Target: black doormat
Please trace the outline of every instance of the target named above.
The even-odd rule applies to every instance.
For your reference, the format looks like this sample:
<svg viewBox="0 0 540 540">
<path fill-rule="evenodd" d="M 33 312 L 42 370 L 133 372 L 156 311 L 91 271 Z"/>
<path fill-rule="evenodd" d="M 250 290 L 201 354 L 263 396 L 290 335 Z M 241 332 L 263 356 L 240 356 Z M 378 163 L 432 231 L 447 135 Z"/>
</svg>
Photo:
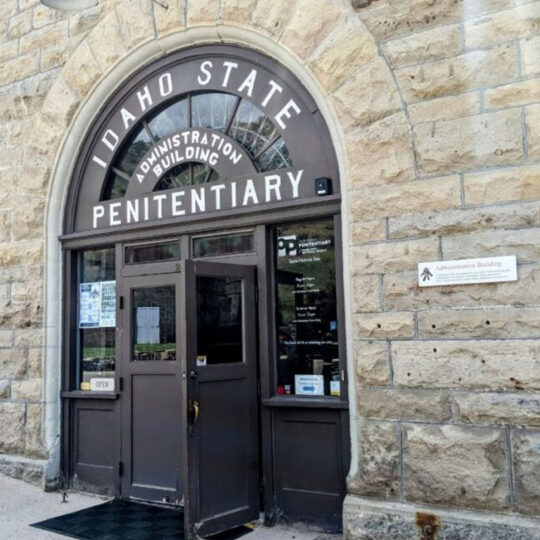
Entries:
<svg viewBox="0 0 540 540">
<path fill-rule="evenodd" d="M 184 539 L 183 528 L 184 524 L 182 511 L 128 501 L 116 499 L 109 502 L 30 525 L 34 527 L 81 540 L 179 540 Z M 252 531 L 249 527 L 243 526 L 212 537 L 221 540 L 234 540 Z"/>
</svg>

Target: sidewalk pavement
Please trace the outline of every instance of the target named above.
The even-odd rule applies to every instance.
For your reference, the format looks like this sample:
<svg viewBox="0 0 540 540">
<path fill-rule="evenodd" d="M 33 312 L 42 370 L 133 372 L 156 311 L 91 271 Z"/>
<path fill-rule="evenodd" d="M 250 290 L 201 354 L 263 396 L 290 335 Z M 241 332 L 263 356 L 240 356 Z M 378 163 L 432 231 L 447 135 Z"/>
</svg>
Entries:
<svg viewBox="0 0 540 540">
<path fill-rule="evenodd" d="M 57 492 L 47 493 L 37 487 L 18 480 L 11 479 L 0 474 L 0 540 L 65 540 L 67 537 L 43 531 L 29 526 L 30 524 L 38 522 L 60 515 L 73 512 L 99 504 L 107 500 L 101 497 L 77 492 L 69 492 L 67 503 L 62 503 L 61 493 Z M 294 528 L 287 528 L 280 526 L 270 528 L 259 525 L 253 532 L 246 536 L 246 540 L 340 540 L 342 535 L 329 535 L 318 532 L 311 532 Z"/>
</svg>

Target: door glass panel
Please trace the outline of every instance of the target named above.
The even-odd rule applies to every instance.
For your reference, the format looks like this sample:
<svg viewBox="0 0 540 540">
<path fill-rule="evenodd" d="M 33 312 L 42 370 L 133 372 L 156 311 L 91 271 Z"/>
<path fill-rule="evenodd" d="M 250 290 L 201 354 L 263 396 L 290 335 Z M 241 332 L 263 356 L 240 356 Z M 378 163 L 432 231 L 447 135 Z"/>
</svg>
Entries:
<svg viewBox="0 0 540 540">
<path fill-rule="evenodd" d="M 178 240 L 177 241 L 152 244 L 148 244 L 136 246 L 127 246 L 125 249 L 125 260 L 126 264 L 134 264 L 172 260 L 178 260 L 180 256 L 180 248 Z"/>
<path fill-rule="evenodd" d="M 132 361 L 176 361 L 176 344 L 175 285 L 132 289 L 132 325 L 133 329 L 132 356 Z"/>
<path fill-rule="evenodd" d="M 193 239 L 193 256 L 197 258 L 221 256 L 242 253 L 254 252 L 254 240 L 253 233 L 249 232 L 241 233 L 232 234 L 201 237 Z"/>
<path fill-rule="evenodd" d="M 217 364 L 243 362 L 243 325 L 242 304 L 243 300 L 242 279 L 238 278 L 197 276 L 196 281 L 197 307 L 197 366 L 203 366 Z"/>
<path fill-rule="evenodd" d="M 106 248 L 95 250 L 87 250 L 80 253 L 79 260 L 78 313 L 79 341 L 78 345 L 79 357 L 79 389 L 97 391 L 114 390 L 115 362 L 116 308 L 115 248 Z"/>
<path fill-rule="evenodd" d="M 333 218 L 299 222 L 276 227 L 275 243 L 276 247 L 277 313 L 277 394 L 293 394 L 305 396 L 337 396 L 341 395 L 340 369 L 338 349 L 338 331 L 335 276 L 335 252 Z"/>
</svg>

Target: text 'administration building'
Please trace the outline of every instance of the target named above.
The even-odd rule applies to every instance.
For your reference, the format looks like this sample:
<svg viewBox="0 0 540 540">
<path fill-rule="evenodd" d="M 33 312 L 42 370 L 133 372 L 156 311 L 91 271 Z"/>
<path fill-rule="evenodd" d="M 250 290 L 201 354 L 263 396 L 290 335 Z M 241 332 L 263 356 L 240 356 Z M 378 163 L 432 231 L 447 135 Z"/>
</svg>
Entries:
<svg viewBox="0 0 540 540">
<path fill-rule="evenodd" d="M 185 507 L 187 534 L 205 536 L 266 514 L 267 521 L 312 522 L 330 531 L 343 528 L 346 538 L 540 538 L 540 2 L 524 0 L 145 0 L 1 0 L 0 19 L 0 472 L 52 487 L 63 486 Z"/>
</svg>

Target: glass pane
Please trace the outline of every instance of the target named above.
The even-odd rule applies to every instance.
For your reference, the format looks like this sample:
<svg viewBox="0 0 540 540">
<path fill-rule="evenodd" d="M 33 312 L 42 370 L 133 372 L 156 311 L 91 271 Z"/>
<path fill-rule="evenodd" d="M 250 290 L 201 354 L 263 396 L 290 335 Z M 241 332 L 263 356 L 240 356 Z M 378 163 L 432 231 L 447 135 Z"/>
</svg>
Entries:
<svg viewBox="0 0 540 540">
<path fill-rule="evenodd" d="M 191 163 L 186 163 L 181 165 L 176 166 L 168 171 L 159 181 L 155 186 L 154 191 L 162 191 L 174 188 L 191 185 Z"/>
<path fill-rule="evenodd" d="M 79 366 L 79 389 L 84 390 L 102 391 L 114 390 L 116 317 L 115 248 L 110 248 L 95 250 L 89 250 L 81 252 L 79 258 L 78 307 L 77 311 L 79 331 L 78 336 Z"/>
<path fill-rule="evenodd" d="M 323 220 L 295 223 L 276 227 L 276 238 L 277 320 L 278 342 L 277 370 L 278 380 L 276 392 L 280 394 L 291 394 L 311 396 L 333 395 L 340 396 L 340 378 L 335 277 L 335 256 L 333 218 Z"/>
<path fill-rule="evenodd" d="M 192 96 L 192 123 L 193 127 L 202 127 L 211 128 L 218 131 L 224 131 L 228 125 L 232 112 L 238 99 L 233 95 L 221 93 L 204 93 L 198 94 Z"/>
<path fill-rule="evenodd" d="M 233 234 L 198 238 L 193 239 L 193 256 L 198 258 L 205 257 L 209 257 L 232 254 L 253 252 L 254 248 L 254 239 L 252 233 Z"/>
<path fill-rule="evenodd" d="M 248 101 L 242 100 L 237 112 L 230 131 L 230 135 L 240 143 L 252 156 L 257 154 L 268 142 L 277 136 L 277 131 L 273 124 L 260 109 Z"/>
<path fill-rule="evenodd" d="M 210 175 L 211 168 L 206 165 L 198 163 L 193 163 L 193 184 L 195 185 L 204 183 L 207 177 L 211 176 Z"/>
<path fill-rule="evenodd" d="M 156 139 L 159 140 L 172 134 L 189 128 L 187 99 L 184 99 L 166 108 L 156 116 L 149 122 L 149 128 Z"/>
<path fill-rule="evenodd" d="M 242 280 L 237 278 L 197 276 L 196 281 L 197 307 L 197 366 L 203 366 L 215 364 L 243 362 L 243 335 L 242 312 Z"/>
<path fill-rule="evenodd" d="M 284 139 L 279 139 L 256 160 L 256 165 L 259 171 L 265 171 L 283 168 L 288 168 L 292 166 L 292 161 L 291 163 L 289 152 L 283 140 Z"/>
<path fill-rule="evenodd" d="M 132 314 L 133 336 L 132 361 L 176 361 L 176 342 L 175 285 L 132 289 Z"/>
<path fill-rule="evenodd" d="M 123 150 L 116 162 L 115 166 L 122 171 L 130 176 L 132 175 L 141 159 L 148 150 L 152 146 L 153 142 L 144 127 L 142 126 L 132 142 L 128 143 L 127 148 Z"/>
<path fill-rule="evenodd" d="M 174 242 L 161 243 L 136 246 L 128 246 L 125 250 L 125 261 L 129 264 L 171 260 L 178 260 L 180 257 L 180 247 L 178 241 L 172 241 Z"/>
</svg>

